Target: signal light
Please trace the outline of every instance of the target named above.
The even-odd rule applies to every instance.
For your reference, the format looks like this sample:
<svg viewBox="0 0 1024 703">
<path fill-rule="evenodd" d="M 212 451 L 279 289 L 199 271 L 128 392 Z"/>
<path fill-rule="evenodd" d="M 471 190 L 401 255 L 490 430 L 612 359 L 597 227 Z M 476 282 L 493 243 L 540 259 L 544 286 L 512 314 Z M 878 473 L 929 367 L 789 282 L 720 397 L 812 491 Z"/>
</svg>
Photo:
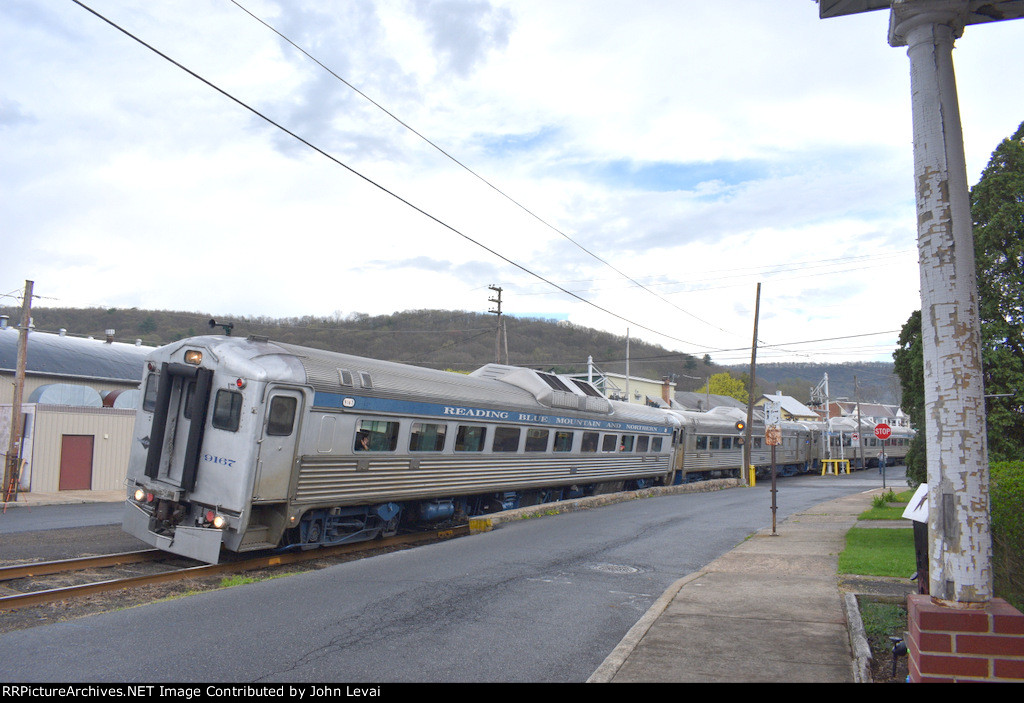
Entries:
<svg viewBox="0 0 1024 703">
<path fill-rule="evenodd" d="M 739 431 L 743 431 L 745 428 L 745 423 L 742 421 L 737 421 L 735 425 L 736 430 Z"/>
</svg>

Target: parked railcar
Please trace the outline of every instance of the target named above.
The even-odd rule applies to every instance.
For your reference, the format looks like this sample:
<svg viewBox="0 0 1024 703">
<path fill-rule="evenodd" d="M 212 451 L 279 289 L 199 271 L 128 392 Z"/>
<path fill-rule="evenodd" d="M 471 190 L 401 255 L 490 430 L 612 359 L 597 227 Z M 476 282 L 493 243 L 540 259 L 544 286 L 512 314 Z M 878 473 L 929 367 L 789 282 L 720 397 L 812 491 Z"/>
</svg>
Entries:
<svg viewBox="0 0 1024 703">
<path fill-rule="evenodd" d="M 583 495 L 670 480 L 674 437 L 680 420 L 658 409 L 607 400 L 588 383 L 526 369 L 491 364 L 467 376 L 311 349 L 260 339 L 207 336 L 187 339 L 155 350 L 148 358 L 128 473 L 124 529 L 143 541 L 170 552 L 216 564 L 223 549 L 238 552 L 286 546 L 311 547 L 393 534 L 402 522 L 431 522 L 553 500 L 570 492 Z"/>
</svg>

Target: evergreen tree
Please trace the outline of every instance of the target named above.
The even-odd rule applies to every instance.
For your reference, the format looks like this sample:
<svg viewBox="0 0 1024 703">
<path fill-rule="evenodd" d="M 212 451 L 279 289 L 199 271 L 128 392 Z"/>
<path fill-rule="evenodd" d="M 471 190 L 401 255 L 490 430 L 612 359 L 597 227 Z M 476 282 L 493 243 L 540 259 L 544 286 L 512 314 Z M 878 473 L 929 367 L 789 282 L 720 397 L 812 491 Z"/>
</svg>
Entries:
<svg viewBox="0 0 1024 703">
<path fill-rule="evenodd" d="M 927 463 L 923 428 L 925 423 L 924 408 L 924 390 L 923 349 L 921 335 L 921 311 L 914 311 L 904 325 L 899 338 L 899 346 L 893 355 L 894 361 L 894 371 L 901 381 L 902 395 L 901 407 L 908 415 L 912 424 L 918 430 L 911 442 L 905 462 L 907 478 L 913 486 L 927 481 Z"/>
<path fill-rule="evenodd" d="M 992 461 L 1020 460 L 1024 454 L 1024 315 L 1024 122 L 1013 136 L 1003 141 L 996 149 L 979 182 L 971 192 L 972 212 L 984 365 L 989 452 Z"/>
</svg>

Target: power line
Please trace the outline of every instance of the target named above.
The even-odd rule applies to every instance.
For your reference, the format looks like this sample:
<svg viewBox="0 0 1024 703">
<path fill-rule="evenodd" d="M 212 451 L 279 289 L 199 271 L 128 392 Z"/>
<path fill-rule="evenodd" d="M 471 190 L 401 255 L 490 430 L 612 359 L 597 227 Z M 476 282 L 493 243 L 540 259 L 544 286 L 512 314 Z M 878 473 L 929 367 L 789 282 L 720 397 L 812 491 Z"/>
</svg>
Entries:
<svg viewBox="0 0 1024 703">
<path fill-rule="evenodd" d="M 631 320 L 574 293 L 562 287 L 464 233 L 348 165 L 218 86 L 170 57 L 85 4 L 79 0 L 71 0 L 76 4 L 183 71 L 200 81 L 258 117 L 305 145 L 364 181 L 448 230 L 529 275 L 598 310 L 622 321 L 671 340 L 703 349 L 708 347 L 672 336 Z"/>
</svg>

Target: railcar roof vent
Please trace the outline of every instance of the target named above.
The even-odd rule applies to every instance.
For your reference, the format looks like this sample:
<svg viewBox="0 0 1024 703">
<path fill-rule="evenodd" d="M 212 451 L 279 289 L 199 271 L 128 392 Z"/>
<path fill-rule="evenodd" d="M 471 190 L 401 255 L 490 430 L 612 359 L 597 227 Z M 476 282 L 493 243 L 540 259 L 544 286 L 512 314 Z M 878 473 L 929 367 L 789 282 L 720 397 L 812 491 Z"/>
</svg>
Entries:
<svg viewBox="0 0 1024 703">
<path fill-rule="evenodd" d="M 523 389 L 531 393 L 539 403 L 549 407 L 603 413 L 607 414 L 613 412 L 610 402 L 595 392 L 596 397 L 587 393 L 569 379 L 551 373 L 541 372 L 523 368 L 494 364 L 490 364 L 473 372 L 472 376 L 492 378 Z"/>
</svg>

